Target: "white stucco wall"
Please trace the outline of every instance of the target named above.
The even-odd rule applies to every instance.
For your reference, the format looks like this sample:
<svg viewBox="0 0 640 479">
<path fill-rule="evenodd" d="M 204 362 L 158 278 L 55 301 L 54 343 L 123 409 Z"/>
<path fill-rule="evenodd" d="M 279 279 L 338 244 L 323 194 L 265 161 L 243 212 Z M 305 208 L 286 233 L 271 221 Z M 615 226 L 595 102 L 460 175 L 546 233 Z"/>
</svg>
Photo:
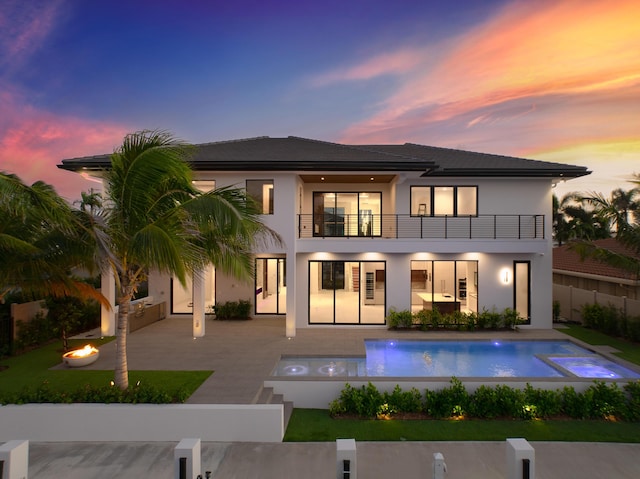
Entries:
<svg viewBox="0 0 640 479">
<path fill-rule="evenodd" d="M 204 441 L 239 442 L 281 442 L 284 435 L 284 409 L 282 405 L 207 405 L 203 404 L 155 405 L 106 404 L 27 404 L 0 406 L 0 441 L 8 441 L 16 438 L 39 442 L 102 441 L 178 441 L 185 437 L 197 437 Z"/>
</svg>

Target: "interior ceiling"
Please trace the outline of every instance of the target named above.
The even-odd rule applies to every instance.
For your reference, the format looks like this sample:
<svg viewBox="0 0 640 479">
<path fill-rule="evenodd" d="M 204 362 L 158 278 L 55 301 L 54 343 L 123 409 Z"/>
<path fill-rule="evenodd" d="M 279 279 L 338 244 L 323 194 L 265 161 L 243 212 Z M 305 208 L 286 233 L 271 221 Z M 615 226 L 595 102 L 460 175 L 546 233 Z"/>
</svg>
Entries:
<svg viewBox="0 0 640 479">
<path fill-rule="evenodd" d="M 397 176 L 392 174 L 378 175 L 367 174 L 357 175 L 338 175 L 304 174 L 306 175 L 299 175 L 303 182 L 308 183 L 365 183 L 369 184 L 374 183 L 389 183 Z"/>
</svg>

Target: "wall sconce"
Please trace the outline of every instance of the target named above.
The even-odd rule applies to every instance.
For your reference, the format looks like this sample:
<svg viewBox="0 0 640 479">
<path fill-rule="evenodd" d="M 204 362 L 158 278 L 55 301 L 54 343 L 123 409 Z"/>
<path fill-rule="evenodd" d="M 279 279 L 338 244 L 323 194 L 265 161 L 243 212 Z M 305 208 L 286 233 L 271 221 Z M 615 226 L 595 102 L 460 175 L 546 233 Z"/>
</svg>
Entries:
<svg viewBox="0 0 640 479">
<path fill-rule="evenodd" d="M 511 273 L 509 269 L 507 268 L 503 268 L 500 273 L 500 278 L 502 283 L 506 285 L 510 283 L 511 281 Z"/>
</svg>

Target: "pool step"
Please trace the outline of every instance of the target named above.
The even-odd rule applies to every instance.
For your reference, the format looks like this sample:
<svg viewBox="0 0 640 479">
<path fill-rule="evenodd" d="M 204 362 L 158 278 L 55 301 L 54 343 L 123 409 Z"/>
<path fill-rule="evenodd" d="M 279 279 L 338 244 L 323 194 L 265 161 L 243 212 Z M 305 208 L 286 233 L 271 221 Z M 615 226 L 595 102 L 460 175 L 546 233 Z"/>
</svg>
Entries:
<svg viewBox="0 0 640 479">
<path fill-rule="evenodd" d="M 285 401 L 282 394 L 274 394 L 273 388 L 269 387 L 263 387 L 257 396 L 254 404 L 282 404 L 284 407 L 284 426 L 286 431 L 287 426 L 293 410 L 293 402 L 289 401 Z"/>
</svg>

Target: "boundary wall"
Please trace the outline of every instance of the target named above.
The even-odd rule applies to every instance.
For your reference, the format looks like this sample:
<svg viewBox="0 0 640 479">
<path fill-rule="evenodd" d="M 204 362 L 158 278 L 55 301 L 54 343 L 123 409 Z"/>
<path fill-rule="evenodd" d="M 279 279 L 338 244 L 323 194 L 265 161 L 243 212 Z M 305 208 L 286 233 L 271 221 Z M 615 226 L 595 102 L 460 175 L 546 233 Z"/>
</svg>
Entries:
<svg viewBox="0 0 640 479">
<path fill-rule="evenodd" d="M 35 442 L 60 442 L 93 441 L 104 442 L 127 441 L 159 442 L 178 441 L 185 437 L 199 437 L 202 441 L 221 442 L 281 442 L 284 436 L 284 407 L 280 404 L 231 405 L 219 404 L 177 404 L 161 405 L 139 404 L 26 404 L 0 406 L 0 441 L 23 439 Z"/>
</svg>

